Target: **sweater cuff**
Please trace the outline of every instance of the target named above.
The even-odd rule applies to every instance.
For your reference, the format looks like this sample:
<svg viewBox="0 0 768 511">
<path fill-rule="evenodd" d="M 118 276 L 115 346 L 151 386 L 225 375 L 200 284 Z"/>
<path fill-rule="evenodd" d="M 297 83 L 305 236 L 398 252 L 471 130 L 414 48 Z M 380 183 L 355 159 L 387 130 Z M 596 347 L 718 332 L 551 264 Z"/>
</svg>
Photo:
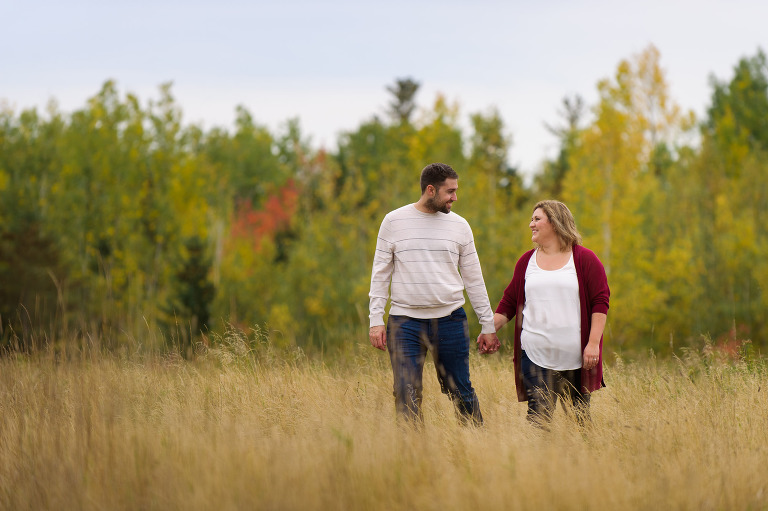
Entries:
<svg viewBox="0 0 768 511">
<path fill-rule="evenodd" d="M 370 319 L 370 323 L 369 327 L 371 328 L 377 326 L 384 326 L 385 324 L 383 320 L 383 316 L 377 316 L 375 317 L 371 317 Z"/>
<path fill-rule="evenodd" d="M 489 322 L 491 323 L 486 323 L 481 325 L 481 334 L 495 334 L 496 332 L 495 326 L 493 321 Z"/>
</svg>

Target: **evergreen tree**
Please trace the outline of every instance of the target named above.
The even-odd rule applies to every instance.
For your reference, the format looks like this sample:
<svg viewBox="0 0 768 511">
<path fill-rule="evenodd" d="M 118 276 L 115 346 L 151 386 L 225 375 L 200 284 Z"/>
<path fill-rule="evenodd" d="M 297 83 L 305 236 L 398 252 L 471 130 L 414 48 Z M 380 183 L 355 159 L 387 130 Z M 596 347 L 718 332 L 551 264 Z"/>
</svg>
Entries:
<svg viewBox="0 0 768 511">
<path fill-rule="evenodd" d="M 410 78 L 404 78 L 402 79 L 397 79 L 394 85 L 387 86 L 387 89 L 394 97 L 390 103 L 389 115 L 399 124 L 406 124 L 410 123 L 410 118 L 415 108 L 415 96 L 420 86 L 419 83 Z"/>
</svg>

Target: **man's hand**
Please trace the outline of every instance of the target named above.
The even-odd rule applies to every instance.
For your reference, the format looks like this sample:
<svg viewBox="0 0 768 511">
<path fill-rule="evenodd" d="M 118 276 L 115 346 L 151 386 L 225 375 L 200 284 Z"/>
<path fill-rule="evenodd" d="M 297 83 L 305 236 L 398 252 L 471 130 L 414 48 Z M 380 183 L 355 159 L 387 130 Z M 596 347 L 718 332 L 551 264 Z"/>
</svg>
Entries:
<svg viewBox="0 0 768 511">
<path fill-rule="evenodd" d="M 386 350 L 386 327 L 383 325 L 379 326 L 375 326 L 370 328 L 369 332 L 369 336 L 372 346 L 381 350 Z"/>
<path fill-rule="evenodd" d="M 478 348 L 479 353 L 484 354 L 491 354 L 496 352 L 500 347 L 500 341 L 497 336 L 495 332 L 491 334 L 480 334 L 477 340 Z"/>
</svg>

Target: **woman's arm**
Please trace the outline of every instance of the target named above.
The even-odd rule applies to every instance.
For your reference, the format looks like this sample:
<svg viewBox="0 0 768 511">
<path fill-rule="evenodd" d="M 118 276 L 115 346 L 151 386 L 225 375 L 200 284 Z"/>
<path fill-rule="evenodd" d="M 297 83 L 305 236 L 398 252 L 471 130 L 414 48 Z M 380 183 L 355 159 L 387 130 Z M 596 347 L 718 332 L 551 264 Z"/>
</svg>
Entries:
<svg viewBox="0 0 768 511">
<path fill-rule="evenodd" d="M 595 367 L 598 363 L 601 353 L 600 341 L 604 331 L 607 319 L 607 314 L 594 312 L 592 316 L 588 343 L 583 352 L 583 368 L 589 370 Z"/>
<path fill-rule="evenodd" d="M 506 324 L 511 320 L 505 315 L 500 313 L 495 313 L 494 316 L 494 325 L 495 329 L 497 332 Z"/>
</svg>

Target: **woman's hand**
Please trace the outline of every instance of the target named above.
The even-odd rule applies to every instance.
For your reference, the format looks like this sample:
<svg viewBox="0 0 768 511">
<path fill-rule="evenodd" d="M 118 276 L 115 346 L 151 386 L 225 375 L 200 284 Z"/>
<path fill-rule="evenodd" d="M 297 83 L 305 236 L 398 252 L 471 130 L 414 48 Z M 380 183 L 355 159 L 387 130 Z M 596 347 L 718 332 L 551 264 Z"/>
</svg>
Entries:
<svg viewBox="0 0 768 511">
<path fill-rule="evenodd" d="M 599 343 L 589 342 L 585 348 L 583 354 L 583 369 L 590 370 L 596 367 L 598 363 L 600 355 Z"/>
<path fill-rule="evenodd" d="M 588 343 L 583 352 L 583 363 L 582 367 L 587 370 L 590 370 L 596 367 L 599 361 L 600 355 L 600 340 L 602 337 L 605 327 L 607 319 L 607 315 L 603 313 L 593 313 L 591 319 L 591 329 Z"/>
</svg>

